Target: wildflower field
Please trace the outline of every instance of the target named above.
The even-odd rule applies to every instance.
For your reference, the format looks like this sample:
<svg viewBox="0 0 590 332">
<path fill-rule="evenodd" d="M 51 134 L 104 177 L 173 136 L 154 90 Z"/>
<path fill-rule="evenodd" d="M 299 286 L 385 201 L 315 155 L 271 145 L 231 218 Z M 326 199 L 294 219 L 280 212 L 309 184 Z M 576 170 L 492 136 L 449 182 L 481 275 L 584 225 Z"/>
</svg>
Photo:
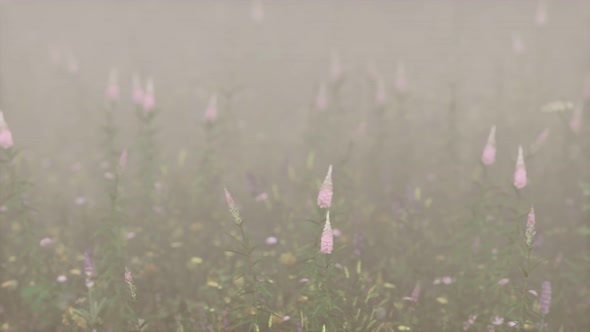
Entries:
<svg viewBox="0 0 590 332">
<path fill-rule="evenodd" d="M 539 331 L 590 332 L 590 2 L 571 0 L 310 1 L 278 0 L 69 2 L 0 0 L 0 331 L 211 331 L 397 331 Z"/>
</svg>

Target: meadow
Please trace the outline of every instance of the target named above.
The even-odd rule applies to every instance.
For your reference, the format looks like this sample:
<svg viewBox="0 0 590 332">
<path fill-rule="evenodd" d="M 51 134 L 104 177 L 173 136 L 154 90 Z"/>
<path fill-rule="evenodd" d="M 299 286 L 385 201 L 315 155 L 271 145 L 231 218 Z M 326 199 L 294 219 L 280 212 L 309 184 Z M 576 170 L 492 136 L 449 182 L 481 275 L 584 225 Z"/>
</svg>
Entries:
<svg viewBox="0 0 590 332">
<path fill-rule="evenodd" d="M 0 0 L 0 331 L 177 331 L 396 331 L 536 331 L 587 332 L 590 326 L 590 3 L 572 0 L 466 1 L 178 1 L 24 2 Z"/>
</svg>

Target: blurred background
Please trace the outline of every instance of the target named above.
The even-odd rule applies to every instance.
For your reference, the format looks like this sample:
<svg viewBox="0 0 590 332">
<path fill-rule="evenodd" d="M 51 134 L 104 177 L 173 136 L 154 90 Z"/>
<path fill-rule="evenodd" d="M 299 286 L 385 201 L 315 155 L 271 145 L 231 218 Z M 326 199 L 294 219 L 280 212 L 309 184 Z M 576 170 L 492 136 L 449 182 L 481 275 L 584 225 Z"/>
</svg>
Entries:
<svg viewBox="0 0 590 332">
<path fill-rule="evenodd" d="M 228 186 L 236 197 L 266 191 L 275 200 L 264 209 L 253 199 L 241 198 L 253 237 L 261 241 L 270 236 L 269 221 L 284 221 L 275 234 L 294 230 L 287 222 L 304 219 L 329 165 L 334 164 L 335 197 L 345 232 L 371 220 L 377 222 L 372 250 L 389 247 L 388 238 L 376 231 L 397 217 L 397 210 L 406 208 L 422 193 L 432 199 L 432 208 L 423 215 L 434 229 L 446 229 L 481 192 L 482 182 L 501 187 L 502 203 L 518 204 L 520 214 L 534 204 L 541 231 L 549 240 L 539 250 L 548 261 L 588 254 L 589 200 L 580 188 L 590 180 L 590 1 L 485 0 L 357 1 L 347 0 L 205 1 L 32 1 L 0 0 L 0 107 L 27 164 L 21 170 L 34 182 L 34 222 L 56 234 L 70 226 L 60 238 L 82 253 L 92 226 L 80 226 L 82 220 L 99 224 L 98 212 L 104 193 L 101 181 L 106 175 L 102 128 L 111 114 L 117 129 L 117 149 L 129 148 L 131 165 L 140 165 L 136 109 L 132 99 L 132 78 L 137 74 L 143 82 L 153 79 L 157 117 L 154 121 L 157 149 L 153 187 L 167 193 L 150 207 L 138 198 L 132 219 L 153 212 L 173 226 L 160 225 L 161 234 L 181 229 L 169 237 L 175 242 L 195 219 L 213 229 L 213 220 L 227 218 L 221 187 Z M 589 307 L 587 286 L 579 295 L 572 288 L 562 295 L 572 305 L 558 312 L 562 318 L 574 313 L 579 326 L 589 323 L 583 312 Z M 512 178 L 519 144 L 525 149 L 529 183 L 524 195 L 513 195 Z M 481 154 L 492 125 L 497 127 L 498 162 L 487 168 L 481 165 Z M 112 70 L 116 69 L 121 97 L 113 104 L 104 95 Z M 219 123 L 213 131 L 204 117 L 212 96 L 218 97 Z M 559 283 L 580 282 L 590 272 L 576 260 L 575 278 L 563 277 Z M 486 219 L 513 222 L 513 211 L 498 209 Z M 186 197 L 196 173 L 204 176 L 201 193 Z M 164 294 L 182 294 L 183 286 L 171 282 L 159 290 Z M 184 262 L 167 248 L 159 253 L 171 262 Z M 201 156 L 215 150 L 215 163 L 206 167 Z M 157 232 L 130 221 L 138 234 Z M 572 119 L 580 114 L 582 126 L 572 127 Z M 130 255 L 141 253 L 140 246 L 130 248 Z M 419 238 L 419 232 L 406 235 L 408 240 Z M 321 107 L 322 90 L 328 106 Z M 549 135 L 545 141 L 538 138 L 544 131 Z M 548 275 L 560 272 L 556 264 Z"/>
</svg>

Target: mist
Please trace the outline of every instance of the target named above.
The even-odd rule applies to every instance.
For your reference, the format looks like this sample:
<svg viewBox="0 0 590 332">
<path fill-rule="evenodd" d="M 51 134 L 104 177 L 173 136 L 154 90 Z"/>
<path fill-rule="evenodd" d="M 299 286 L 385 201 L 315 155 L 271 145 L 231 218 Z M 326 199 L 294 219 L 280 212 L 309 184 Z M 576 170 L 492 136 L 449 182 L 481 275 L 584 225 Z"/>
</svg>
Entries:
<svg viewBox="0 0 590 332">
<path fill-rule="evenodd" d="M 0 0 L 0 269 L 0 331 L 587 331 L 590 327 L 590 87 L 590 3 L 581 0 L 295 1 L 28 1 Z"/>
</svg>

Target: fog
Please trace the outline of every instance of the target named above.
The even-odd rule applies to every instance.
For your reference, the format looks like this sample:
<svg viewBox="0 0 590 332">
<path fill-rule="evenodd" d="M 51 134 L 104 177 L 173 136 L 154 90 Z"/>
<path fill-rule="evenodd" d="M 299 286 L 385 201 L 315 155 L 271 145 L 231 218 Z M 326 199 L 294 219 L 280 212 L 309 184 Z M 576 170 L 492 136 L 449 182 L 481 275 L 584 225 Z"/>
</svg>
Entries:
<svg viewBox="0 0 590 332">
<path fill-rule="evenodd" d="M 294 1 L 30 1 L 0 0 L 0 176 L 0 331 L 587 331 L 590 326 L 590 94 L 590 2 L 580 0 Z"/>
</svg>

